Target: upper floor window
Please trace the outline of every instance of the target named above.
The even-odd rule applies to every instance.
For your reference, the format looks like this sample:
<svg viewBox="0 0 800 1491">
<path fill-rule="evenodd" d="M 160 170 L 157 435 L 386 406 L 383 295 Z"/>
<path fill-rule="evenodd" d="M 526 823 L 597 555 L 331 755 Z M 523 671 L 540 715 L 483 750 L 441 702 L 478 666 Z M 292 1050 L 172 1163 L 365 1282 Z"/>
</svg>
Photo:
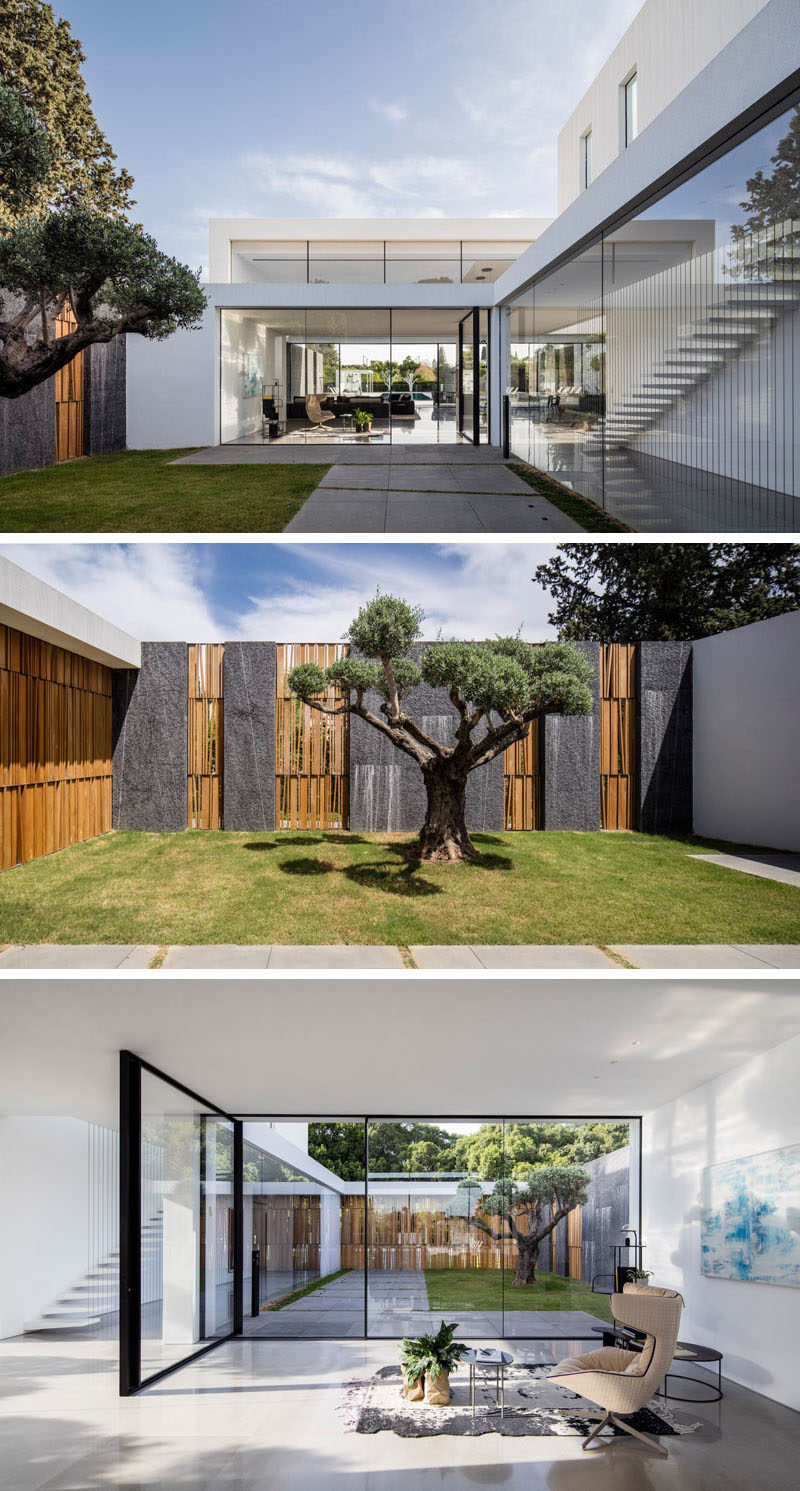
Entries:
<svg viewBox="0 0 800 1491">
<path fill-rule="evenodd" d="M 591 184 L 592 178 L 592 131 L 590 130 L 580 139 L 580 182 L 582 191 Z"/>
<path fill-rule="evenodd" d="M 623 86 L 623 145 L 626 149 L 637 136 L 638 130 L 637 85 L 637 73 L 634 73 Z"/>
</svg>

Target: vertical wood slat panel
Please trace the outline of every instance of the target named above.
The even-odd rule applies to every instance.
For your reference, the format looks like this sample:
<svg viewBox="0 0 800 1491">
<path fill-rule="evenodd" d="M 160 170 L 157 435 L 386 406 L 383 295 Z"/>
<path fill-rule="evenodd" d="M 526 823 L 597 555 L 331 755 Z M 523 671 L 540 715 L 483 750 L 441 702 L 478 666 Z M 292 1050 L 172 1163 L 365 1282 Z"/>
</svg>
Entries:
<svg viewBox="0 0 800 1491">
<path fill-rule="evenodd" d="M 223 775 L 224 643 L 197 643 L 188 645 L 187 754 L 187 826 L 193 829 L 221 829 L 223 825 Z"/>
<path fill-rule="evenodd" d="M 504 753 L 504 826 L 506 830 L 536 830 L 542 827 L 543 764 L 544 760 L 543 735 L 543 720 L 536 720 L 531 723 L 524 739 L 508 747 Z"/>
<path fill-rule="evenodd" d="M 517 1251 L 514 1242 L 489 1240 L 468 1226 L 463 1218 L 450 1217 L 445 1211 L 431 1208 L 422 1197 L 418 1206 L 399 1205 L 383 1208 L 371 1201 L 366 1218 L 366 1245 L 363 1195 L 341 1196 L 341 1265 L 346 1268 L 363 1269 L 366 1255 L 370 1271 L 389 1271 L 430 1268 L 457 1270 L 484 1269 L 514 1269 Z M 582 1207 L 577 1206 L 566 1217 L 568 1277 L 580 1280 L 582 1276 Z M 556 1271 L 556 1235 L 551 1234 L 542 1247 L 541 1267 Z M 521 1231 L 527 1233 L 528 1225 L 524 1213 L 519 1213 L 516 1219 Z"/>
<path fill-rule="evenodd" d="M 111 669 L 5 625 L 0 625 L 0 869 L 6 869 L 111 830 Z"/>
<path fill-rule="evenodd" d="M 602 827 L 606 829 L 636 829 L 637 720 L 637 648 L 635 644 L 604 644 L 601 650 L 601 802 Z"/>
<path fill-rule="evenodd" d="M 80 350 L 69 363 L 55 374 L 55 438 L 57 463 L 84 455 L 84 352 Z M 71 308 L 65 306 L 61 316 L 55 320 L 55 336 L 65 336 L 77 326 Z"/>
<path fill-rule="evenodd" d="M 347 829 L 349 817 L 349 715 L 325 716 L 290 695 L 287 679 L 292 669 L 302 663 L 313 662 L 323 669 L 350 652 L 346 644 L 330 643 L 278 644 L 276 680 L 276 827 L 298 829 Z M 326 695 L 326 702 L 331 703 L 343 697 L 338 689 L 331 688 Z"/>
</svg>

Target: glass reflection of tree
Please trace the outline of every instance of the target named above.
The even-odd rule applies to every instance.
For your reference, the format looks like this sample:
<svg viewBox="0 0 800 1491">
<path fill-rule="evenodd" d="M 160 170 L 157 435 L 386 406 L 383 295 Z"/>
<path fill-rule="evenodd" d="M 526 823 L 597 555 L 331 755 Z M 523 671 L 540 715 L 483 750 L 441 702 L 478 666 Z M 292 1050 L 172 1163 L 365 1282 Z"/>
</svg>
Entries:
<svg viewBox="0 0 800 1491">
<path fill-rule="evenodd" d="M 786 251 L 800 242 L 800 105 L 792 113 L 788 129 L 770 159 L 773 170 L 766 174 L 760 169 L 746 182 L 747 198 L 739 204 L 746 217 L 745 223 L 733 225 L 730 263 L 725 270 L 728 275 L 759 280 L 781 280 L 794 278 L 795 260 Z"/>
</svg>

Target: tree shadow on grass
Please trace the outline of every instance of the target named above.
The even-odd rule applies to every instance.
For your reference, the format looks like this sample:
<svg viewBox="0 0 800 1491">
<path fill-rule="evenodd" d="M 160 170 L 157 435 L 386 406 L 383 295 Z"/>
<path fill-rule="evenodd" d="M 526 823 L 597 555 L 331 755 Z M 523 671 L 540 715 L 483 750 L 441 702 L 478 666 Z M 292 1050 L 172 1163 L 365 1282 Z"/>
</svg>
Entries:
<svg viewBox="0 0 800 1491">
<path fill-rule="evenodd" d="M 418 862 L 402 869 L 393 863 L 366 865 L 338 866 L 327 860 L 304 857 L 281 862 L 279 868 L 285 874 L 303 878 L 307 876 L 312 878 L 330 874 L 338 875 L 364 888 L 405 897 L 423 897 L 441 893 L 441 887 L 421 878 L 415 874 Z"/>
</svg>

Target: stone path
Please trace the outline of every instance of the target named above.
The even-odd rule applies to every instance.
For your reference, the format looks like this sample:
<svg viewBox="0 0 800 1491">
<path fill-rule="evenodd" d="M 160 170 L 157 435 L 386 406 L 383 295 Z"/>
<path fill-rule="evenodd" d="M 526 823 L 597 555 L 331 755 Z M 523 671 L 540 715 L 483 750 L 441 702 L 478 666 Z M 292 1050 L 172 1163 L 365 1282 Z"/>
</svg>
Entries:
<svg viewBox="0 0 800 1491">
<path fill-rule="evenodd" d="M 118 969 L 127 971 L 149 969 L 155 963 L 165 970 L 348 970 L 450 970 L 464 972 L 557 969 L 601 970 L 624 973 L 627 967 L 649 969 L 747 969 L 757 971 L 800 968 L 800 945 L 609 945 L 605 948 L 589 945 L 415 945 L 407 949 L 389 945 L 360 946 L 348 945 L 208 945 L 159 947 L 155 945 L 7 945 L 0 950 L 0 971 L 23 969 Z"/>
<path fill-rule="evenodd" d="M 595 1340 L 592 1329 L 600 1319 L 582 1310 L 535 1311 L 503 1309 L 500 1282 L 497 1291 L 498 1308 L 493 1310 L 430 1310 L 423 1270 L 406 1269 L 395 1271 L 371 1271 L 367 1278 L 367 1327 L 370 1337 L 394 1337 L 438 1330 L 443 1314 L 449 1322 L 458 1321 L 460 1338 L 482 1339 L 526 1335 L 545 1336 L 552 1340 Z M 245 1334 L 277 1338 L 327 1336 L 348 1337 L 364 1335 L 364 1276 L 359 1270 L 352 1271 L 278 1311 L 264 1311 L 245 1320 Z"/>
<path fill-rule="evenodd" d="M 329 463 L 331 468 L 288 525 L 286 531 L 309 533 L 380 532 L 583 532 L 582 527 L 537 493 L 505 464 L 497 448 L 464 445 L 372 446 L 321 443 L 304 446 L 217 446 L 182 458 L 173 464 L 251 465 Z"/>
</svg>

